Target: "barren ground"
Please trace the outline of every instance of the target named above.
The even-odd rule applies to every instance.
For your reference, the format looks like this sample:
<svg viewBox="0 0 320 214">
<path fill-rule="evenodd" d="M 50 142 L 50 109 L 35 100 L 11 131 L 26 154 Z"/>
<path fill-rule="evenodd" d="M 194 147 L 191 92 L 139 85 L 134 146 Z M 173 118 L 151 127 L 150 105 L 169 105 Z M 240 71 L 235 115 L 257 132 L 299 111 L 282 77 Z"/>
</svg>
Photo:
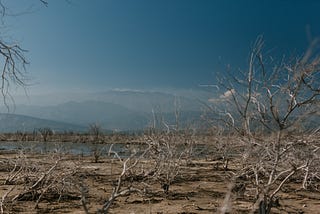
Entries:
<svg viewBox="0 0 320 214">
<path fill-rule="evenodd" d="M 115 202 L 111 205 L 110 213 L 144 213 L 148 214 L 155 213 L 197 213 L 201 214 L 212 213 L 219 213 L 225 197 L 230 186 L 232 174 L 236 166 L 232 161 L 230 165 L 230 170 L 224 171 L 220 160 L 208 159 L 195 159 L 187 164 L 183 164 L 180 172 L 170 187 L 169 192 L 165 194 L 159 182 L 153 180 L 134 178 L 125 181 L 123 185 L 144 186 L 146 193 L 143 195 L 135 193 L 117 198 Z M 4 184 L 10 173 L 13 169 L 10 163 L 18 158 L 19 153 L 10 153 L 2 152 L 0 155 L 0 196 L 4 197 L 3 204 L 4 213 L 85 213 L 81 202 L 81 197 L 79 183 L 86 187 L 87 191 L 85 195 L 89 213 L 95 213 L 109 197 L 122 167 L 119 161 L 105 157 L 99 159 L 99 163 L 95 163 L 92 156 L 87 157 L 68 155 L 62 155 L 60 172 L 56 172 L 57 179 L 63 179 L 64 174 L 63 170 L 76 170 L 69 176 L 73 176 L 72 181 L 78 184 L 74 185 L 66 192 L 59 195 L 51 194 L 44 195 L 36 208 L 36 200 L 30 196 L 21 197 L 19 200 L 11 200 L 26 188 L 26 183 L 24 181 L 12 184 Z M 272 209 L 272 213 L 320 213 L 320 192 L 316 191 L 308 191 L 301 189 L 301 183 L 293 180 L 289 184 L 284 186 L 280 194 L 279 201 L 280 205 Z M 250 213 L 253 203 L 254 190 L 249 185 L 243 195 L 236 192 L 231 194 L 232 200 L 231 209 L 230 213 Z M 24 158 L 32 163 L 36 163 L 38 168 L 43 164 L 48 170 L 53 163 L 51 158 L 52 154 L 45 155 L 33 154 L 25 154 Z M 143 160 L 140 164 L 147 166 L 149 160 Z"/>
</svg>

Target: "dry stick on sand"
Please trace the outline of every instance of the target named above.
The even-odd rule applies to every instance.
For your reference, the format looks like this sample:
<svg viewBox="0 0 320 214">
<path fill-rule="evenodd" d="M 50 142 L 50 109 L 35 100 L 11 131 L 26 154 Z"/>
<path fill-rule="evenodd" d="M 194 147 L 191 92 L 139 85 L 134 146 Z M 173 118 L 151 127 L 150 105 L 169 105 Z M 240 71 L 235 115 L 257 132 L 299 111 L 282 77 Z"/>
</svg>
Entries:
<svg viewBox="0 0 320 214">
<path fill-rule="evenodd" d="M 7 196 L 13 191 L 16 186 L 17 185 L 12 186 L 2 197 L 0 203 L 0 210 L 1 214 L 5 213 L 4 212 L 4 211 L 3 207 Z"/>
<path fill-rule="evenodd" d="M 118 153 L 112 150 L 113 144 L 112 144 L 109 150 L 109 155 L 113 154 L 121 163 L 122 161 L 122 171 L 117 180 L 117 185 L 114 187 L 112 192 L 110 196 L 103 206 L 97 213 L 103 213 L 103 214 L 107 213 L 110 208 L 112 204 L 116 199 L 116 198 L 127 195 L 133 193 L 138 193 L 143 194 L 143 191 L 137 188 L 130 186 L 123 189 L 123 182 L 126 176 L 126 173 L 135 167 L 138 163 L 146 154 L 150 149 L 150 145 L 147 149 L 145 149 L 143 153 L 137 157 L 136 158 L 137 153 L 136 151 L 123 161 L 121 157 L 120 157 Z M 134 161 L 131 165 L 130 162 L 133 160 Z"/>
</svg>

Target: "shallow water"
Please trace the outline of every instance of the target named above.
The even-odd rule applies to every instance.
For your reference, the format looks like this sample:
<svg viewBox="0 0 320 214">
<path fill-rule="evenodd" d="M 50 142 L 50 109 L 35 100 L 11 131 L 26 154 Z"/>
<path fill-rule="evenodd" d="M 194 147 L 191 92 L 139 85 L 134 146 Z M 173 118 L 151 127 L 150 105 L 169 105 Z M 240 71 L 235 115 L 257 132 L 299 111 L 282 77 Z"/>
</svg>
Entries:
<svg viewBox="0 0 320 214">
<path fill-rule="evenodd" d="M 18 151 L 18 150 L 43 154 L 54 152 L 59 153 L 63 153 L 67 154 L 88 156 L 93 154 L 95 151 L 99 151 L 100 156 L 107 156 L 111 146 L 112 146 L 112 151 L 117 152 L 120 157 L 126 157 L 130 155 L 130 147 L 135 148 L 141 151 L 146 147 L 146 145 L 136 144 L 117 143 L 113 144 L 106 144 L 84 143 L 62 142 L 11 142 L 5 141 L 0 143 L 0 150 L 9 151 Z M 192 153 L 194 157 L 202 158 L 208 155 L 209 153 L 208 147 L 202 144 L 193 146 L 193 151 Z"/>
<path fill-rule="evenodd" d="M 102 144 L 84 143 L 62 142 L 0 142 L 0 150 L 13 151 L 19 150 L 31 152 L 42 153 L 56 152 L 61 153 L 65 153 L 77 155 L 91 155 L 94 151 L 98 151 L 102 154 L 107 154 L 112 144 Z M 118 143 L 113 145 L 113 151 L 121 153 L 122 152 L 127 151 L 126 144 L 120 144 Z"/>
</svg>

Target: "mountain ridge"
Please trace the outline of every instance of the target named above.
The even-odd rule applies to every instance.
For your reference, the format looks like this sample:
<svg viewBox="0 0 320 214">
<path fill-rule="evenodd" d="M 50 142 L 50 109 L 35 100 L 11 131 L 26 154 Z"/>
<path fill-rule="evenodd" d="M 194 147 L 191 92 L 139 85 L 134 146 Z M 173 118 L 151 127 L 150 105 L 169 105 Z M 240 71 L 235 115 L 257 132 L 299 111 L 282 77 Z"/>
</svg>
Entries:
<svg viewBox="0 0 320 214">
<path fill-rule="evenodd" d="M 58 121 L 64 123 L 68 123 L 84 127 L 88 127 L 91 123 L 98 123 L 104 129 L 110 130 L 125 131 L 143 130 L 154 125 L 156 117 L 157 127 L 161 127 L 168 122 L 172 127 L 175 123 L 176 111 L 180 112 L 179 123 L 187 126 L 200 118 L 202 104 L 194 98 L 189 97 L 177 96 L 173 94 L 159 92 L 129 91 L 126 90 L 122 91 L 112 91 L 93 93 L 88 96 L 84 96 L 79 99 L 79 96 L 74 96 L 73 98 L 61 103 L 53 105 L 32 105 L 20 104 L 16 105 L 15 110 L 11 113 L 29 116 L 42 119 Z M 55 98 L 53 95 L 51 99 Z M 2 110 L 5 111 L 4 107 Z"/>
<path fill-rule="evenodd" d="M 84 132 L 87 128 L 83 126 L 57 121 L 38 118 L 25 115 L 6 113 L 0 113 L 0 132 L 4 133 L 7 132 L 15 132 L 19 131 L 26 132 L 31 132 L 40 128 L 49 128 L 56 132 L 71 131 Z"/>
</svg>

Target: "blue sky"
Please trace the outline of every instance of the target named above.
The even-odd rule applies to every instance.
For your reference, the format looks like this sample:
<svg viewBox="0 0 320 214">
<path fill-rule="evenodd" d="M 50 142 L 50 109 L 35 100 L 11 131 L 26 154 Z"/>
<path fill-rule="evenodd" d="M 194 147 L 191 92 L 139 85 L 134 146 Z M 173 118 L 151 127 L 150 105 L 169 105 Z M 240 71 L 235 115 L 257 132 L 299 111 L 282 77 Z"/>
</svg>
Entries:
<svg viewBox="0 0 320 214">
<path fill-rule="evenodd" d="M 170 0 L 71 0 L 71 5 L 62 0 L 49 0 L 49 7 L 44 7 L 36 0 L 10 0 L 7 4 L 12 11 L 27 11 L 31 13 L 7 18 L 5 35 L 17 40 L 22 46 L 29 51 L 26 55 L 31 64 L 27 68 L 31 78 L 29 92 L 36 93 L 62 91 L 100 91 L 112 88 L 133 88 L 137 89 L 172 88 L 190 88 L 214 82 L 216 73 L 224 70 L 228 63 L 234 68 L 245 68 L 251 44 L 259 34 L 263 34 L 266 41 L 266 48 L 273 53 L 289 55 L 293 52 L 301 53 L 308 44 L 306 28 L 309 28 L 313 36 L 320 36 L 320 1 L 313 0 Z"/>
</svg>

